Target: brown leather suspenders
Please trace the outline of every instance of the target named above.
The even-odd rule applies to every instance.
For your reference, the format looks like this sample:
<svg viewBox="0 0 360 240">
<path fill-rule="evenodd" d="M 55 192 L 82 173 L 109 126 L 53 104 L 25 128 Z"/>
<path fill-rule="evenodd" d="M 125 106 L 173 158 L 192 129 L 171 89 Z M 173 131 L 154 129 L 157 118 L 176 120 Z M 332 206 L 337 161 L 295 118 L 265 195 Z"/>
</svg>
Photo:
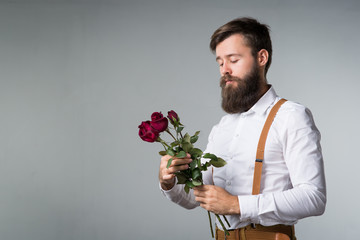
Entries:
<svg viewBox="0 0 360 240">
<path fill-rule="evenodd" d="M 280 99 L 273 107 L 270 112 L 267 118 L 262 131 L 260 137 L 258 144 L 256 156 L 254 173 L 252 194 L 257 196 L 260 192 L 261 178 L 262 170 L 262 166 L 264 158 L 264 150 L 267 137 L 268 133 L 276 114 L 283 103 L 287 101 L 286 99 Z"/>
</svg>

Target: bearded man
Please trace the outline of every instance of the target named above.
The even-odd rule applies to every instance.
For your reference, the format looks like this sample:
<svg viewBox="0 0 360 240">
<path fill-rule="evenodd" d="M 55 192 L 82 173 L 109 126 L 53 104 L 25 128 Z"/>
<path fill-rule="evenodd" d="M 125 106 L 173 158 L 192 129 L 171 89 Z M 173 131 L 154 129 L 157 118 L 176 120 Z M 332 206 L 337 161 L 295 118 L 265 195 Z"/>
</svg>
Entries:
<svg viewBox="0 0 360 240">
<path fill-rule="evenodd" d="M 215 31 L 211 38 L 210 48 L 215 53 L 221 76 L 220 83 L 222 98 L 222 108 L 227 113 L 211 131 L 205 152 L 213 153 L 227 161 L 227 165 L 221 168 L 211 168 L 203 174 L 204 186 L 195 187 L 189 194 L 185 193 L 182 186 L 176 185 L 175 172 L 187 169 L 191 160 L 190 156 L 182 159 L 174 159 L 170 167 L 166 168 L 167 163 L 171 156 L 162 156 L 159 173 L 159 179 L 162 192 L 172 201 L 188 209 L 199 206 L 214 213 L 226 216 L 230 224 L 230 235 L 226 239 L 296 239 L 293 226 L 299 219 L 324 214 L 326 202 L 326 191 L 324 171 L 320 142 L 320 135 L 309 109 L 297 103 L 281 99 L 267 82 L 266 75 L 272 61 L 272 46 L 268 26 L 250 18 L 238 18 L 227 23 Z M 224 232 L 217 223 L 216 239 L 225 239 Z M 258 154 L 262 155 L 259 159 Z"/>
</svg>

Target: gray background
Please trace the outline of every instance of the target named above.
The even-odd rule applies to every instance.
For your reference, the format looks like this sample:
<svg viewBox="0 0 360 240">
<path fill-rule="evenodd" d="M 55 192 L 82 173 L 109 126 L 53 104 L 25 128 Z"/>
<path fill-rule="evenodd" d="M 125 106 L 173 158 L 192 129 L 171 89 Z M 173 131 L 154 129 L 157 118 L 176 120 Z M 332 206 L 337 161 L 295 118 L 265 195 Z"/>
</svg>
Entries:
<svg viewBox="0 0 360 240">
<path fill-rule="evenodd" d="M 359 148 L 359 79 L 360 1 L 289 1 L 281 0 L 269 1 L 155 0 L 103 1 L 1 0 L 0 6 L 0 240 L 41 240 L 180 239 L 210 239 L 206 210 L 198 208 L 189 212 L 166 200 L 159 191 L 157 177 L 160 145 L 144 143 L 137 136 L 137 127 L 141 121 L 148 119 L 153 111 L 176 110 L 190 133 L 201 129 L 199 147 L 204 149 L 210 129 L 222 116 L 218 84 L 219 74 L 216 62 L 208 48 L 209 38 L 217 27 L 238 16 L 253 16 L 271 26 L 274 52 L 273 63 L 267 78 L 280 96 L 304 104 L 310 108 L 321 131 L 328 189 L 328 204 L 324 216 L 301 220 L 297 226 L 297 239 L 354 239 L 358 237 L 359 194 L 358 190 Z"/>
</svg>

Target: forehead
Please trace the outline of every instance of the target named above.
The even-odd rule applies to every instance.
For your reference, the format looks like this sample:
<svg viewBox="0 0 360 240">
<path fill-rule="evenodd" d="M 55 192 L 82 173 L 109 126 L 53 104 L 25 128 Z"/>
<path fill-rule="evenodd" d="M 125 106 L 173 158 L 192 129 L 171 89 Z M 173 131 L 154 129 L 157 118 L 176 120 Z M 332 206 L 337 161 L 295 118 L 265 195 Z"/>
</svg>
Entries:
<svg viewBox="0 0 360 240">
<path fill-rule="evenodd" d="M 216 59 L 223 58 L 230 55 L 244 55 L 251 54 L 251 48 L 247 45 L 246 40 L 244 36 L 240 34 L 234 34 L 224 40 L 217 45 L 215 51 L 216 55 Z"/>
</svg>

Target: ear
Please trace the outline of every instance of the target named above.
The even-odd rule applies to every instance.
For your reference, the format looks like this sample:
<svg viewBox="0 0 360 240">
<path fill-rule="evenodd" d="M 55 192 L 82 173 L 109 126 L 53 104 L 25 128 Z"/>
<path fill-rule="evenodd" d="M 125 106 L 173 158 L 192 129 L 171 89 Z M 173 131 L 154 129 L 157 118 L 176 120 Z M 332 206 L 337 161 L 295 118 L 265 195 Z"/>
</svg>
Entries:
<svg viewBox="0 0 360 240">
<path fill-rule="evenodd" d="M 258 53 L 257 58 L 259 66 L 265 66 L 268 61 L 268 59 L 269 55 L 267 50 L 263 49 L 261 49 Z"/>
</svg>

